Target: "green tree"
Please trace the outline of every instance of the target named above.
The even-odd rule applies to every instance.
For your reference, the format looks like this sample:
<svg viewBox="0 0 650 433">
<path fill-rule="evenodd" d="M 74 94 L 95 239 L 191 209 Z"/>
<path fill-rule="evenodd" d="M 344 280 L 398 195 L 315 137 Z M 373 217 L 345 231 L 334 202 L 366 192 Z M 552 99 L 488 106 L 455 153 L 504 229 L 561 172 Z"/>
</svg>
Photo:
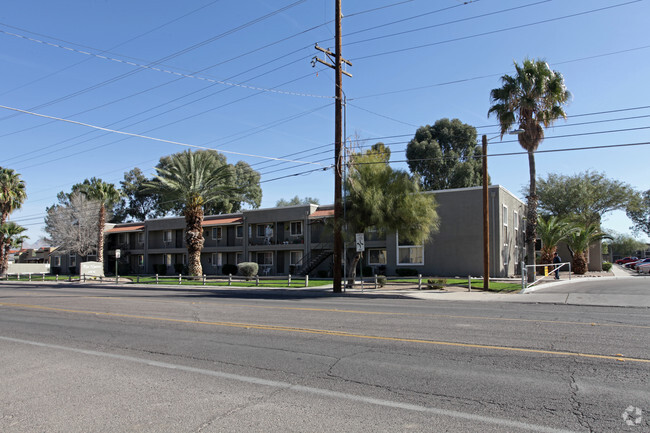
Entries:
<svg viewBox="0 0 650 433">
<path fill-rule="evenodd" d="M 645 250 L 646 244 L 628 235 L 617 233 L 612 235 L 612 239 L 608 241 L 606 245 L 613 255 L 628 256 L 634 255 L 639 251 Z"/>
<path fill-rule="evenodd" d="M 8 269 L 8 259 L 10 248 L 20 248 L 25 240 L 29 237 L 21 234 L 27 230 L 27 229 L 13 222 L 7 222 L 0 225 L 0 233 L 4 239 L 3 252 L 2 258 L 3 262 L 1 265 L 4 270 Z"/>
<path fill-rule="evenodd" d="M 552 263 L 553 255 L 557 250 L 557 244 L 562 241 L 566 240 L 576 229 L 574 224 L 566 220 L 561 219 L 554 215 L 552 216 L 538 216 L 537 232 L 542 244 L 541 253 L 541 263 L 546 264 Z"/>
<path fill-rule="evenodd" d="M 642 232 L 649 236 L 650 236 L 650 189 L 642 193 L 634 193 L 628 205 L 626 211 L 627 216 L 632 220 L 633 224 L 632 229 L 637 233 Z"/>
<path fill-rule="evenodd" d="M 601 231 L 598 224 L 590 224 L 586 226 L 579 227 L 568 236 L 566 240 L 572 259 L 572 271 L 576 274 L 581 275 L 587 273 L 587 266 L 586 253 L 590 245 L 595 242 L 611 238 L 609 235 Z"/>
<path fill-rule="evenodd" d="M 622 182 L 609 179 L 602 173 L 588 170 L 571 176 L 556 174 L 548 174 L 547 179 L 539 178 L 537 184 L 540 210 L 562 218 L 569 218 L 579 221 L 585 225 L 594 224 L 600 224 L 602 215 L 612 211 L 626 209 L 633 193 L 632 187 Z"/>
<path fill-rule="evenodd" d="M 19 174 L 12 169 L 0 167 L 0 226 L 6 223 L 9 216 L 13 211 L 19 209 L 27 198 L 25 183 L 21 178 Z M 6 269 L 7 258 L 5 254 L 6 248 L 6 241 L 4 235 L 0 231 L 0 275 L 5 275 Z"/>
<path fill-rule="evenodd" d="M 458 119 L 451 120 L 444 118 L 437 121 L 432 126 L 428 125 L 418 128 L 413 139 L 407 145 L 406 155 L 411 172 L 420 176 L 422 187 L 427 190 L 434 190 L 469 187 L 482 185 L 482 165 L 480 157 L 482 153 L 480 146 L 477 146 L 477 131 L 473 126 L 463 123 Z"/>
<path fill-rule="evenodd" d="M 160 197 L 156 194 L 146 193 L 144 186 L 149 180 L 138 167 L 124 173 L 124 180 L 120 181 L 122 196 L 120 200 L 116 205 L 113 211 L 114 216 L 113 219 L 115 222 L 136 221 L 144 221 L 147 219 L 163 216 L 159 210 Z"/>
<path fill-rule="evenodd" d="M 198 152 L 186 151 L 170 156 L 164 168 L 156 167 L 157 174 L 153 180 L 147 184 L 147 190 L 160 195 L 162 200 L 173 203 L 177 203 L 181 208 L 186 221 L 185 238 L 188 252 L 189 264 L 189 274 L 193 276 L 202 276 L 202 268 L 200 257 L 204 242 L 202 223 L 204 218 L 204 206 L 237 192 L 232 186 L 233 169 L 230 165 L 220 163 L 216 152 Z"/>
<path fill-rule="evenodd" d="M 292 199 L 288 200 L 284 199 L 281 199 L 276 202 L 276 207 L 283 207 L 301 205 L 315 204 L 319 204 L 319 199 L 310 197 L 305 197 L 302 199 L 297 195 L 292 198 Z"/>
<path fill-rule="evenodd" d="M 90 201 L 95 201 L 99 203 L 99 209 L 97 225 L 98 227 L 97 261 L 103 263 L 104 237 L 106 218 L 106 206 L 111 207 L 119 200 L 121 193 L 113 184 L 104 182 L 101 179 L 93 177 L 94 178 L 84 180 L 83 183 L 74 185 L 72 189 L 74 192 L 78 191 L 87 197 Z"/>
<path fill-rule="evenodd" d="M 199 150 L 194 152 L 199 155 L 207 154 L 215 167 L 226 166 L 230 175 L 227 180 L 230 188 L 230 193 L 219 196 L 206 203 L 204 209 L 205 214 L 210 215 L 239 212 L 245 204 L 257 209 L 261 204 L 262 194 L 260 183 L 260 174 L 251 168 L 249 164 L 241 161 L 234 165 L 228 164 L 224 155 L 212 150 Z M 160 199 L 158 208 L 158 212 L 163 215 L 169 213 L 181 216 L 184 212 L 183 204 Z M 168 156 L 162 157 L 155 169 L 168 170 L 175 158 L 183 153 L 179 153 Z"/>
<path fill-rule="evenodd" d="M 439 220 L 433 195 L 422 192 L 417 177 L 412 177 L 405 171 L 392 169 L 388 163 L 389 153 L 382 151 L 380 147 L 375 146 L 364 154 L 352 154 L 348 178 L 345 183 L 347 192 L 345 218 L 348 233 L 359 233 L 374 229 L 384 233 L 391 231 L 398 231 L 400 238 L 408 239 L 415 244 L 423 243 L 438 230 Z M 356 253 L 352 256 L 349 268 L 349 278 L 354 278 L 360 254 Z"/>
<path fill-rule="evenodd" d="M 505 75 L 501 77 L 502 87 L 493 89 L 490 94 L 492 104 L 487 115 L 496 114 L 500 127 L 501 139 L 515 125 L 523 131 L 518 137 L 519 144 L 527 151 L 528 156 L 530 179 L 527 201 L 527 218 L 525 234 L 526 250 L 529 265 L 533 265 L 535 260 L 535 247 L 538 197 L 537 196 L 535 159 L 534 154 L 544 137 L 544 128 L 552 125 L 557 119 L 566 117 L 563 107 L 569 99 L 570 93 L 566 88 L 561 74 L 550 69 L 547 63 L 541 60 L 535 60 L 525 59 L 521 65 L 514 63 L 516 72 L 515 76 Z M 532 272 L 529 276 L 530 281 L 535 278 Z"/>
</svg>

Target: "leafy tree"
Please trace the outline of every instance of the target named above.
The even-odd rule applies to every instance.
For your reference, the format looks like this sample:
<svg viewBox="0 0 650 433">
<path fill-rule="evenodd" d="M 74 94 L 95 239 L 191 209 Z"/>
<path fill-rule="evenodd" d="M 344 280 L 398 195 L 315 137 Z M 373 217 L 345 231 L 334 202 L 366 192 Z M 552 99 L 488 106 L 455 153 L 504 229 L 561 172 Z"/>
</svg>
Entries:
<svg viewBox="0 0 650 433">
<path fill-rule="evenodd" d="M 364 154 L 352 154 L 349 175 L 345 183 L 347 191 L 345 219 L 348 233 L 360 233 L 372 228 L 381 232 L 398 231 L 401 238 L 407 238 L 415 244 L 424 243 L 438 228 L 439 220 L 433 195 L 421 192 L 418 177 L 412 177 L 405 171 L 392 169 L 388 163 L 389 154 L 376 145 Z M 350 278 L 354 278 L 361 254 L 357 253 L 351 257 Z"/>
<path fill-rule="evenodd" d="M 276 207 L 283 207 L 301 205 L 315 204 L 319 204 L 319 199 L 310 197 L 305 197 L 301 200 L 297 195 L 289 200 L 281 199 L 276 202 Z"/>
<path fill-rule="evenodd" d="M 172 155 L 163 167 L 156 167 L 157 173 L 154 180 L 147 184 L 147 190 L 160 195 L 163 201 L 167 202 L 176 203 L 181 207 L 186 222 L 185 239 L 188 251 L 189 265 L 189 274 L 193 276 L 202 276 L 202 268 L 200 256 L 204 241 L 202 224 L 205 206 L 233 193 L 234 189 L 232 185 L 233 170 L 231 166 L 220 163 L 217 152 L 198 152 L 187 151 Z"/>
<path fill-rule="evenodd" d="M 643 242 L 639 241 L 628 235 L 618 233 L 613 235 L 611 240 L 609 240 L 606 244 L 613 254 L 624 256 L 630 256 L 636 254 L 637 251 L 645 250 L 646 246 Z"/>
<path fill-rule="evenodd" d="M 649 236 L 650 236 L 650 190 L 640 193 L 635 193 L 628 204 L 626 211 L 627 216 L 631 219 L 634 224 L 632 228 L 636 233 L 642 232 Z"/>
<path fill-rule="evenodd" d="M 10 248 L 19 248 L 23 243 L 29 237 L 21 234 L 28 229 L 13 222 L 6 222 L 0 226 L 0 233 L 4 239 L 3 254 L 2 258 L 3 262 L 1 265 L 4 270 L 8 269 L 8 259 Z"/>
<path fill-rule="evenodd" d="M 576 274 L 581 275 L 587 273 L 587 261 L 585 255 L 590 245 L 595 242 L 611 238 L 609 235 L 601 231 L 599 225 L 593 223 L 583 227 L 579 227 L 568 236 L 566 240 L 572 259 L 572 271 Z"/>
<path fill-rule="evenodd" d="M 477 145 L 477 131 L 473 126 L 463 123 L 458 119 L 451 120 L 444 118 L 435 122 L 434 126 L 428 125 L 418 128 L 413 139 L 407 145 L 406 155 L 411 172 L 420 176 L 422 187 L 428 190 L 433 190 L 468 187 L 482 185 L 482 163 L 479 157 L 482 153 L 481 147 Z"/>
<path fill-rule="evenodd" d="M 120 199 L 120 191 L 112 184 L 104 182 L 100 179 L 94 177 L 89 180 L 87 179 L 81 184 L 73 185 L 73 191 L 78 191 L 83 194 L 89 199 L 99 203 L 98 218 L 97 222 L 98 230 L 97 255 L 97 261 L 103 263 L 104 237 L 106 218 L 106 206 L 110 207 Z"/>
<path fill-rule="evenodd" d="M 594 223 L 599 224 L 601 220 L 601 216 L 611 211 L 625 209 L 632 194 L 632 188 L 625 183 L 609 179 L 602 173 L 589 170 L 572 176 L 556 174 L 549 174 L 546 179 L 539 178 L 537 185 L 540 210 L 562 218 L 571 218 L 579 221 L 585 225 Z"/>
<path fill-rule="evenodd" d="M 97 246 L 99 227 L 97 223 L 97 217 L 100 206 L 99 202 L 89 200 L 82 192 L 77 191 L 69 194 L 61 192 L 58 196 L 59 203 L 47 208 L 45 220 L 45 231 L 48 235 L 47 242 L 53 246 L 57 246 L 59 251 L 78 254 L 85 256 L 97 251 Z"/>
<path fill-rule="evenodd" d="M 561 74 L 550 69 L 547 63 L 541 60 L 535 60 L 525 59 L 521 65 L 513 63 L 517 73 L 513 76 L 505 75 L 501 77 L 502 87 L 491 90 L 490 96 L 493 104 L 489 110 L 488 115 L 495 114 L 499 122 L 501 139 L 514 124 L 523 131 L 518 137 L 519 144 L 527 151 L 530 175 L 529 192 L 527 198 L 527 215 L 525 236 L 526 250 L 529 265 L 534 265 L 538 199 L 536 185 L 536 173 L 534 153 L 544 138 L 544 127 L 550 127 L 558 118 L 567 118 L 563 108 L 571 95 L 566 88 Z M 535 278 L 532 272 L 529 276 L 530 282 Z"/>
<path fill-rule="evenodd" d="M 149 180 L 138 167 L 124 173 L 124 180 L 120 181 L 122 196 L 120 200 L 116 205 L 114 209 L 114 216 L 113 220 L 116 222 L 135 221 L 144 221 L 147 219 L 160 217 L 164 215 L 159 210 L 160 197 L 156 194 L 146 193 L 144 186 Z"/>
<path fill-rule="evenodd" d="M 553 255 L 557 250 L 557 244 L 562 241 L 567 239 L 571 234 L 577 230 L 574 224 L 566 220 L 561 219 L 556 216 L 551 216 L 545 217 L 539 216 L 537 227 L 538 234 L 542 244 L 541 253 L 541 263 L 546 264 L 552 263 Z"/>
<path fill-rule="evenodd" d="M 0 167 L 0 225 L 4 225 L 7 221 L 9 215 L 15 210 L 20 208 L 27 197 L 25 185 L 19 174 L 12 169 Z M 6 246 L 6 241 L 2 232 L 0 232 L 0 275 L 4 275 L 6 272 L 7 257 L 5 256 Z"/>
<path fill-rule="evenodd" d="M 205 204 L 204 210 L 205 214 L 219 214 L 237 212 L 241 210 L 245 203 L 253 208 L 257 208 L 261 205 L 262 193 L 260 183 L 260 173 L 254 170 L 245 162 L 241 161 L 234 165 L 227 163 L 224 155 L 212 150 L 199 150 L 194 152 L 199 155 L 206 154 L 211 156 L 205 158 L 210 159 L 215 167 L 225 166 L 230 175 L 227 180 L 229 188 L 229 194 L 224 194 L 211 200 Z M 182 203 L 166 200 L 159 200 L 158 212 L 164 214 L 170 213 L 181 216 L 184 212 L 184 207 Z M 173 161 L 186 152 L 182 152 L 160 158 L 155 170 L 169 170 L 173 163 Z M 146 193 L 151 191 L 145 188 Z"/>
</svg>

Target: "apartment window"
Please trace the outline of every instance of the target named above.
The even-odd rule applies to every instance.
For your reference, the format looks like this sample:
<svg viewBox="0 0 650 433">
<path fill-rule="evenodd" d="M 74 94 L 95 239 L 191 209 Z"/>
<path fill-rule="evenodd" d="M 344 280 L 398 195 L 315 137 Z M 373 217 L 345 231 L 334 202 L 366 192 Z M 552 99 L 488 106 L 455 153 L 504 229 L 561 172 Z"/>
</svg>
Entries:
<svg viewBox="0 0 650 433">
<path fill-rule="evenodd" d="M 118 236 L 118 241 L 120 244 L 124 244 L 128 245 L 128 233 L 120 233 Z"/>
<path fill-rule="evenodd" d="M 243 253 L 238 252 L 237 254 L 236 252 L 236 264 L 242 263 L 243 259 Z"/>
<path fill-rule="evenodd" d="M 424 263 L 423 252 L 424 254 L 424 245 L 414 245 L 410 240 L 406 239 L 400 239 L 397 233 L 398 258 L 397 265 L 423 265 Z"/>
<path fill-rule="evenodd" d="M 163 234 L 163 241 L 166 243 L 171 243 L 172 241 L 172 230 L 165 230 Z"/>
<path fill-rule="evenodd" d="M 168 265 L 166 266 L 171 266 L 172 264 L 172 254 L 164 254 L 163 257 L 163 264 Z"/>
<path fill-rule="evenodd" d="M 387 263 L 386 250 L 384 249 L 369 249 L 367 252 L 368 261 L 368 265 L 384 265 Z"/>
<path fill-rule="evenodd" d="M 243 225 L 237 225 L 236 228 L 236 238 L 243 238 Z"/>
<path fill-rule="evenodd" d="M 69 256 L 69 266 L 72 267 L 76 267 L 76 255 L 75 253 L 71 253 Z"/>
<path fill-rule="evenodd" d="M 303 251 L 291 251 L 290 254 L 290 265 L 297 265 L 301 263 L 303 258 Z"/>
<path fill-rule="evenodd" d="M 217 240 L 221 240 L 222 238 L 222 227 L 213 227 L 212 230 L 212 239 Z"/>
<path fill-rule="evenodd" d="M 298 236 L 303 234 L 302 221 L 295 221 L 290 223 L 290 235 L 293 236 Z"/>
<path fill-rule="evenodd" d="M 222 253 L 212 253 L 210 257 L 210 261 L 209 264 L 213 266 L 222 266 Z"/>
<path fill-rule="evenodd" d="M 145 240 L 145 234 L 144 232 L 141 232 L 137 233 L 137 240 L 138 244 L 143 245 Z"/>
<path fill-rule="evenodd" d="M 260 265 L 273 265 L 273 252 L 258 252 L 257 254 L 256 252 L 257 258 L 257 263 Z"/>
<path fill-rule="evenodd" d="M 59 256 L 54 256 L 53 259 L 53 266 L 58 267 L 62 266 L 61 265 L 61 257 Z"/>
<path fill-rule="evenodd" d="M 137 263 L 138 267 L 144 267 L 144 255 L 141 254 L 137 256 Z"/>
<path fill-rule="evenodd" d="M 509 241 L 508 234 L 508 209 L 506 205 L 503 205 L 503 257 L 504 265 L 507 265 L 509 261 L 509 256 L 508 245 Z"/>
</svg>

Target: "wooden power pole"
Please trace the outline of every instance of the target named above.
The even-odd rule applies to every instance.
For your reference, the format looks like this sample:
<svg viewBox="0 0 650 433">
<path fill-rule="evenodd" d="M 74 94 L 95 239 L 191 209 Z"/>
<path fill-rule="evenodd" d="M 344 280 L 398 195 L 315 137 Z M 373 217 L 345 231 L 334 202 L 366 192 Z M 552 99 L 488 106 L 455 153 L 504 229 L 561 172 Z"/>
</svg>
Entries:
<svg viewBox="0 0 650 433">
<path fill-rule="evenodd" d="M 352 75 L 342 70 L 342 63 L 352 66 L 350 62 L 342 58 L 341 53 L 342 46 L 341 7 L 341 0 L 336 0 L 335 13 L 335 49 L 334 53 L 315 44 L 316 49 L 326 54 L 330 62 L 314 57 L 312 61 L 312 65 L 318 62 L 335 69 L 335 144 L 334 161 L 335 181 L 334 204 L 334 232 L 333 255 L 333 292 L 338 293 L 342 292 L 342 277 L 343 239 L 342 233 L 343 219 L 343 199 L 342 195 L 343 173 L 342 145 L 343 139 L 343 102 L 342 75 Z M 333 60 L 334 64 L 329 63 Z"/>
<path fill-rule="evenodd" d="M 483 287 L 486 292 L 489 288 L 489 270 L 490 266 L 489 264 L 490 260 L 489 243 L 489 206 L 488 183 L 487 152 L 487 147 L 488 143 L 487 136 L 483 134 L 482 139 L 482 164 L 483 190 L 482 188 L 483 196 L 483 237 L 484 281 Z"/>
</svg>

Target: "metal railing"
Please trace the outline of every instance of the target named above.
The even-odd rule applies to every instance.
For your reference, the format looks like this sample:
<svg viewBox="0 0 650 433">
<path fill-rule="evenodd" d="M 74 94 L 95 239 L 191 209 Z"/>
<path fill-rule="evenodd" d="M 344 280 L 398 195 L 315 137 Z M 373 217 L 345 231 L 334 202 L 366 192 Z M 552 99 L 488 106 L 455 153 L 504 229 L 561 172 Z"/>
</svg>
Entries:
<svg viewBox="0 0 650 433">
<path fill-rule="evenodd" d="M 519 293 L 526 293 L 528 289 L 546 278 L 550 276 L 554 275 L 555 271 L 559 271 L 563 267 L 568 264 L 569 276 L 569 281 L 571 278 L 571 263 L 567 262 L 544 264 L 527 265 L 523 262 L 521 262 L 522 276 L 522 289 Z M 536 270 L 541 267 L 542 268 L 546 268 L 544 273 L 541 277 L 536 279 L 532 282 L 528 284 L 528 276 L 529 268 L 533 268 L 533 271 L 536 276 Z"/>
</svg>

